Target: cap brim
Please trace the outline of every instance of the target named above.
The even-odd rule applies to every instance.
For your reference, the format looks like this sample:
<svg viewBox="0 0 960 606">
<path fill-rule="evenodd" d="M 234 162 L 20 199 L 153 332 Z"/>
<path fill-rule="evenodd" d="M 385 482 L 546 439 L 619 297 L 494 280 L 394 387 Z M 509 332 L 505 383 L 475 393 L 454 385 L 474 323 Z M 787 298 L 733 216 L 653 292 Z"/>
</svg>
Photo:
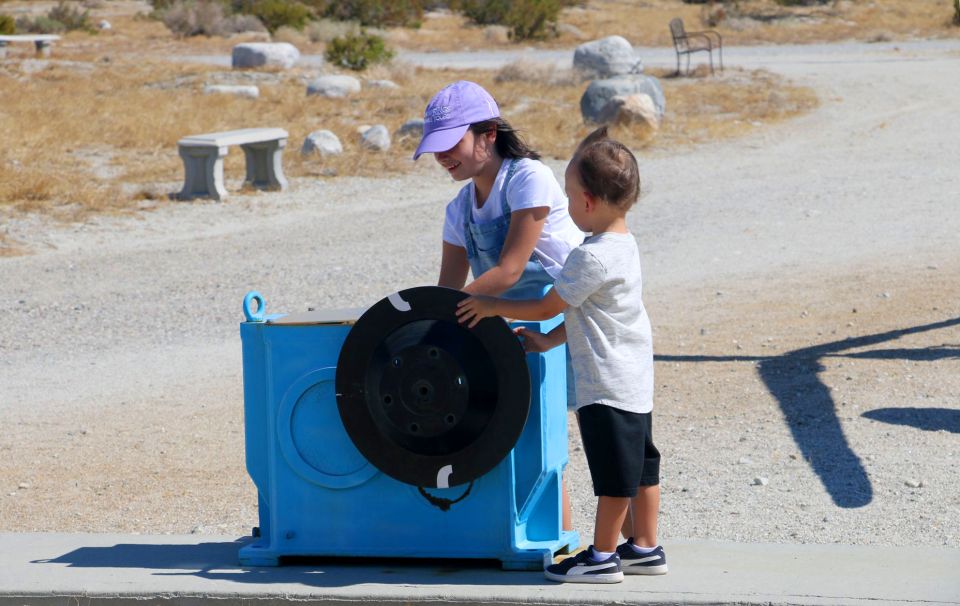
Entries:
<svg viewBox="0 0 960 606">
<path fill-rule="evenodd" d="M 451 149 L 458 144 L 468 129 L 470 125 L 464 125 L 446 129 L 433 131 L 423 137 L 413 157 L 416 161 L 423 153 L 434 153 L 443 152 Z"/>
</svg>

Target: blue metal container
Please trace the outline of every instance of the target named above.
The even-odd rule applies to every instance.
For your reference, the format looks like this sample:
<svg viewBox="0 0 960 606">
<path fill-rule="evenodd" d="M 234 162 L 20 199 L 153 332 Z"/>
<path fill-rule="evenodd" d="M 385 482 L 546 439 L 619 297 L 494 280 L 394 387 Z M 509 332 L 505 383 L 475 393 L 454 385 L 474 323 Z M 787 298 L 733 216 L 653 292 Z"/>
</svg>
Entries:
<svg viewBox="0 0 960 606">
<path fill-rule="evenodd" d="M 564 348 L 526 356 L 532 387 L 530 412 L 520 438 L 506 457 L 493 469 L 467 486 L 424 490 L 435 500 L 457 501 L 444 510 L 426 498 L 418 487 L 395 480 L 372 466 L 352 443 L 339 416 L 334 385 L 339 351 L 359 313 L 322 312 L 292 316 L 264 314 L 263 298 L 251 292 L 244 301 L 245 322 L 241 324 L 244 381 L 246 464 L 259 496 L 259 538 L 239 550 L 242 565 L 275 566 L 285 556 L 341 556 L 497 559 L 505 569 L 539 570 L 555 556 L 578 547 L 578 534 L 561 530 L 561 473 L 567 462 L 566 370 Z M 559 322 L 553 321 L 516 323 L 545 333 Z"/>
</svg>

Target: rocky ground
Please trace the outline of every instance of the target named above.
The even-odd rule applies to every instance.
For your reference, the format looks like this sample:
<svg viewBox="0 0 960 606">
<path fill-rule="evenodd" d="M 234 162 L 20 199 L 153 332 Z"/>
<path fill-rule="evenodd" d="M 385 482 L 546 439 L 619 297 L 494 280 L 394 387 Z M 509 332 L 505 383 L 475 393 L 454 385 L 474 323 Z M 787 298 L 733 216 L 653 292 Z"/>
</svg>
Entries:
<svg viewBox="0 0 960 606">
<path fill-rule="evenodd" d="M 915 43 L 905 50 L 859 44 L 795 49 L 770 59 L 762 52 L 741 54 L 741 65 L 770 67 L 817 89 L 823 106 L 806 117 L 730 142 L 640 157 L 646 195 L 629 219 L 643 252 L 646 301 L 654 327 L 657 381 L 655 435 L 663 455 L 662 540 L 697 538 L 774 542 L 960 546 L 960 495 L 956 458 L 960 451 L 960 231 L 955 160 L 960 127 L 954 112 L 960 88 L 956 48 Z M 134 218 L 100 217 L 82 225 L 61 226 L 34 217 L 6 218 L 8 234 L 34 248 L 35 254 L 0 259 L 0 299 L 7 313 L 0 328 L 0 411 L 5 429 L 0 439 L 0 527 L 7 531 L 244 534 L 257 522 L 255 491 L 244 470 L 239 324 L 242 295 L 254 288 L 265 295 L 269 311 L 365 306 L 398 289 L 436 281 L 443 205 L 458 188 L 427 160 L 412 174 L 390 179 L 295 180 L 288 194 L 235 195 L 226 203 L 175 204 Z M 594 501 L 575 425 L 571 423 L 571 482 L 577 527 L 589 542 Z"/>
</svg>

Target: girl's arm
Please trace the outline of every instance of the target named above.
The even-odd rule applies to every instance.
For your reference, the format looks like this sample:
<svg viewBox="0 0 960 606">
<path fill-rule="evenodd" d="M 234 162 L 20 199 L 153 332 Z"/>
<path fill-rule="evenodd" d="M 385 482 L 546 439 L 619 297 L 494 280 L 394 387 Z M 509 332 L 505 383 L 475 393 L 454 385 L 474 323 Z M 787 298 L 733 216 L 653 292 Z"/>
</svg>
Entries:
<svg viewBox="0 0 960 606">
<path fill-rule="evenodd" d="M 481 319 L 493 316 L 501 316 L 521 320 L 545 320 L 553 317 L 564 311 L 569 305 L 556 293 L 556 289 L 551 289 L 542 299 L 534 300 L 508 300 L 485 296 L 472 296 L 458 303 L 457 316 L 460 323 L 467 323 L 470 328 L 474 327 Z"/>
<path fill-rule="evenodd" d="M 498 295 L 512 287 L 520 278 L 527 263 L 530 259 L 536 244 L 540 237 L 550 208 L 545 206 L 514 211 L 511 215 L 510 225 L 498 264 L 477 278 L 462 290 L 470 294 Z"/>
<path fill-rule="evenodd" d="M 464 288 L 469 270 L 469 265 L 465 248 L 444 241 L 442 247 L 442 253 L 440 273 L 438 282 L 438 286 L 451 288 L 459 290 Z"/>
</svg>

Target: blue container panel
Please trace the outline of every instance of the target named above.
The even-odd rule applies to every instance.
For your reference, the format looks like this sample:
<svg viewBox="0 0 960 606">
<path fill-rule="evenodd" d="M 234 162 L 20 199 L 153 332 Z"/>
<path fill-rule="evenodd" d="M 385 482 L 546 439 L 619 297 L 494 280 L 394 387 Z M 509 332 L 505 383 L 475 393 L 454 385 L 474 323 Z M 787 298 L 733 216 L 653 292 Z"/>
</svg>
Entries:
<svg viewBox="0 0 960 606">
<path fill-rule="evenodd" d="M 506 568 L 537 568 L 556 551 L 577 546 L 577 535 L 560 531 L 560 475 L 567 459 L 565 360 L 562 349 L 527 356 L 533 386 L 530 416 L 516 447 L 496 468 L 474 482 L 467 497 L 444 511 L 429 503 L 416 487 L 389 478 L 368 463 L 349 439 L 340 419 L 335 396 L 335 366 L 349 325 L 277 325 L 248 321 L 240 326 L 243 344 L 247 468 L 259 492 L 261 539 L 240 551 L 242 563 L 256 565 L 276 565 L 282 556 L 343 556 L 501 558 Z M 441 490 L 427 489 L 434 496 L 454 500 L 467 489 L 466 485 Z M 557 324 L 556 320 L 546 323 L 525 323 L 543 333 Z"/>
</svg>

